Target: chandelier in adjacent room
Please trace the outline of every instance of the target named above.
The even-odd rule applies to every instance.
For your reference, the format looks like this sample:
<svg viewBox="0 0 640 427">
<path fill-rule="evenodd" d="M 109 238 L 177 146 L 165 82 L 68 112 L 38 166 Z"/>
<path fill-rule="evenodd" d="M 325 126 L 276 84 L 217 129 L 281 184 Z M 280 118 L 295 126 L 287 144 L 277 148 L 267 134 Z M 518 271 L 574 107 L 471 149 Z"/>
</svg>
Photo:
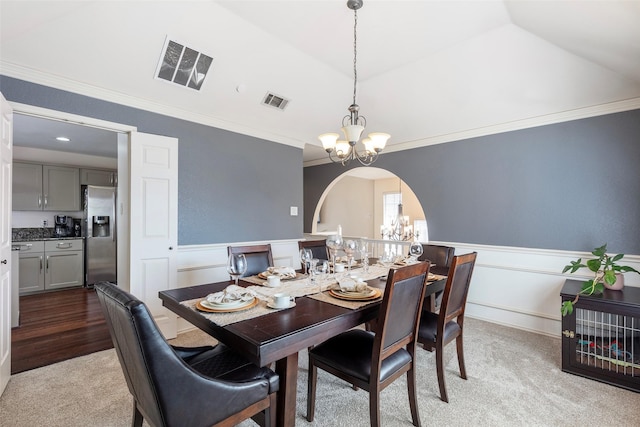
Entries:
<svg viewBox="0 0 640 427">
<path fill-rule="evenodd" d="M 366 126 L 366 121 L 365 117 L 359 115 L 359 107 L 356 102 L 357 78 L 357 10 L 361 8 L 363 4 L 363 0 L 348 0 L 347 3 L 348 8 L 354 11 L 354 62 L 353 60 L 354 76 L 353 103 L 348 107 L 349 114 L 344 117 L 342 123 L 342 130 L 346 140 L 338 140 L 340 135 L 336 133 L 326 133 L 317 137 L 321 140 L 323 147 L 333 162 L 340 163 L 344 166 L 350 163 L 352 159 L 357 159 L 363 166 L 368 166 L 377 160 L 379 153 L 385 148 L 387 140 L 390 138 L 390 134 L 378 132 L 370 133 L 367 138 L 363 138 L 364 151 L 360 152 L 356 149 L 356 145 L 359 140 Z"/>
<path fill-rule="evenodd" d="M 400 241 L 406 241 L 413 240 L 414 236 L 418 240 L 418 231 L 413 232 L 413 228 L 410 224 L 409 216 L 404 215 L 403 211 L 401 184 L 403 182 L 399 179 L 399 189 L 400 199 L 398 204 L 398 208 L 396 216 L 391 222 L 391 227 L 382 225 L 380 229 L 381 238 L 386 239 Z"/>
</svg>

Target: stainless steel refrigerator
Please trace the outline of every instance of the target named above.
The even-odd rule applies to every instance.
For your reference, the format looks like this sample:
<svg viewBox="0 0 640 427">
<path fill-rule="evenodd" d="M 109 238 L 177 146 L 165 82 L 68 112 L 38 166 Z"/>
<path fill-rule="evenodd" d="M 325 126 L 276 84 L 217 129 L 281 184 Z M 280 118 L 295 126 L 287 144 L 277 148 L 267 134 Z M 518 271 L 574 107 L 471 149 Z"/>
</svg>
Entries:
<svg viewBox="0 0 640 427">
<path fill-rule="evenodd" d="M 117 245 L 116 232 L 116 191 L 115 187 L 83 186 L 83 195 L 84 216 L 83 221 L 83 235 L 85 242 L 84 252 L 85 256 L 85 286 L 91 287 L 96 283 L 102 281 L 116 282 L 116 249 Z"/>
</svg>

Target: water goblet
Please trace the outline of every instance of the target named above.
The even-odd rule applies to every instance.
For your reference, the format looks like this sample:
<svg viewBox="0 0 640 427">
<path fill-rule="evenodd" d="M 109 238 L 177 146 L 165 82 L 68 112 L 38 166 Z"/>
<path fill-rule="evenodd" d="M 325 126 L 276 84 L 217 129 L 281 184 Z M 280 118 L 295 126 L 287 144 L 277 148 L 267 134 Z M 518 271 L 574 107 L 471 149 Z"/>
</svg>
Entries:
<svg viewBox="0 0 640 427">
<path fill-rule="evenodd" d="M 349 274 L 351 270 L 351 266 L 353 262 L 353 256 L 355 253 L 357 249 L 357 245 L 356 241 L 352 240 L 346 240 L 343 245 L 343 249 L 347 257 L 347 264 L 348 272 Z"/>
<path fill-rule="evenodd" d="M 329 272 L 329 264 L 327 260 L 318 260 L 318 262 L 316 266 L 316 270 L 318 274 L 319 275 L 318 280 L 320 291 L 321 293 L 323 284 L 326 280 Z"/>
<path fill-rule="evenodd" d="M 364 273 L 368 273 L 369 269 L 368 250 L 368 243 L 365 239 L 361 239 L 358 244 L 358 248 L 360 253 Z"/>
<path fill-rule="evenodd" d="M 423 248 L 421 243 L 417 242 L 412 242 L 410 246 L 409 253 L 410 256 L 412 260 L 417 261 L 419 257 L 423 254 Z"/>
<path fill-rule="evenodd" d="M 238 285 L 239 276 L 240 277 L 246 273 L 248 267 L 245 255 L 243 254 L 230 254 L 228 259 L 227 266 L 227 270 L 230 275 L 235 281 L 235 285 Z"/>
<path fill-rule="evenodd" d="M 343 243 L 342 237 L 339 235 L 329 235 L 326 241 L 326 245 L 329 249 L 332 264 L 334 273 L 335 275 L 336 255 L 337 251 L 342 247 Z"/>
<path fill-rule="evenodd" d="M 311 250 L 307 249 L 301 249 L 300 252 L 300 260 L 303 265 L 304 269 L 304 275 L 307 276 L 308 274 L 308 265 L 311 260 L 313 257 Z"/>
<path fill-rule="evenodd" d="M 309 284 L 312 288 L 315 287 L 318 277 L 317 268 L 317 264 L 319 260 L 316 258 L 314 258 L 309 261 L 308 277 L 309 279 Z"/>
</svg>

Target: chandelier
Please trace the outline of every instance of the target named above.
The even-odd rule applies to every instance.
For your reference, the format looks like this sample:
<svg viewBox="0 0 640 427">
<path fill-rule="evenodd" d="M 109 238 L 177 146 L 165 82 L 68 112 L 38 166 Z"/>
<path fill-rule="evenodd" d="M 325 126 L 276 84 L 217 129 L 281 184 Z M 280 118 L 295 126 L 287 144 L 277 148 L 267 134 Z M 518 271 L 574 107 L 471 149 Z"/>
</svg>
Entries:
<svg viewBox="0 0 640 427">
<path fill-rule="evenodd" d="M 413 232 L 413 228 L 410 224 L 409 216 L 404 216 L 403 211 L 401 185 L 402 181 L 399 180 L 400 191 L 399 189 L 400 197 L 400 201 L 398 204 L 398 208 L 396 216 L 391 222 L 391 226 L 389 227 L 382 225 L 380 229 L 381 238 L 385 239 L 400 241 L 408 241 L 414 238 L 419 239 L 418 232 L 419 231 Z"/>
<path fill-rule="evenodd" d="M 353 103 L 348 107 L 349 114 L 345 116 L 342 121 L 342 130 L 345 136 L 346 140 L 338 140 L 340 135 L 336 133 L 327 133 L 323 134 L 318 137 L 322 143 L 323 147 L 328 154 L 331 161 L 337 163 L 341 163 L 344 167 L 352 161 L 350 160 L 356 159 L 364 166 L 368 166 L 377 160 L 379 154 L 385 147 L 387 141 L 390 137 L 390 134 L 378 132 L 370 133 L 367 138 L 363 139 L 364 151 L 360 152 L 356 149 L 356 145 L 360 138 L 366 126 L 366 118 L 359 115 L 359 107 L 356 102 L 357 76 L 357 10 L 361 8 L 363 4 L 363 0 L 347 0 L 347 7 L 354 11 L 354 58 L 353 62 L 354 76 Z"/>
</svg>

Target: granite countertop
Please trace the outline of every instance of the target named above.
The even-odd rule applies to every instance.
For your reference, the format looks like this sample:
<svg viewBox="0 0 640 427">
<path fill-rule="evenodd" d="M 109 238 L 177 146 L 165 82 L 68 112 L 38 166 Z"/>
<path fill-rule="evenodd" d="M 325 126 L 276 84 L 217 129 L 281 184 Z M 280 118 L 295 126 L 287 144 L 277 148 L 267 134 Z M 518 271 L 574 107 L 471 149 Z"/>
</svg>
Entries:
<svg viewBox="0 0 640 427">
<path fill-rule="evenodd" d="M 82 237 L 71 236 L 67 237 L 57 237 L 53 228 L 36 227 L 38 228 L 12 228 L 12 242 L 26 242 L 30 241 L 53 240 L 63 240 L 82 239 Z"/>
</svg>

